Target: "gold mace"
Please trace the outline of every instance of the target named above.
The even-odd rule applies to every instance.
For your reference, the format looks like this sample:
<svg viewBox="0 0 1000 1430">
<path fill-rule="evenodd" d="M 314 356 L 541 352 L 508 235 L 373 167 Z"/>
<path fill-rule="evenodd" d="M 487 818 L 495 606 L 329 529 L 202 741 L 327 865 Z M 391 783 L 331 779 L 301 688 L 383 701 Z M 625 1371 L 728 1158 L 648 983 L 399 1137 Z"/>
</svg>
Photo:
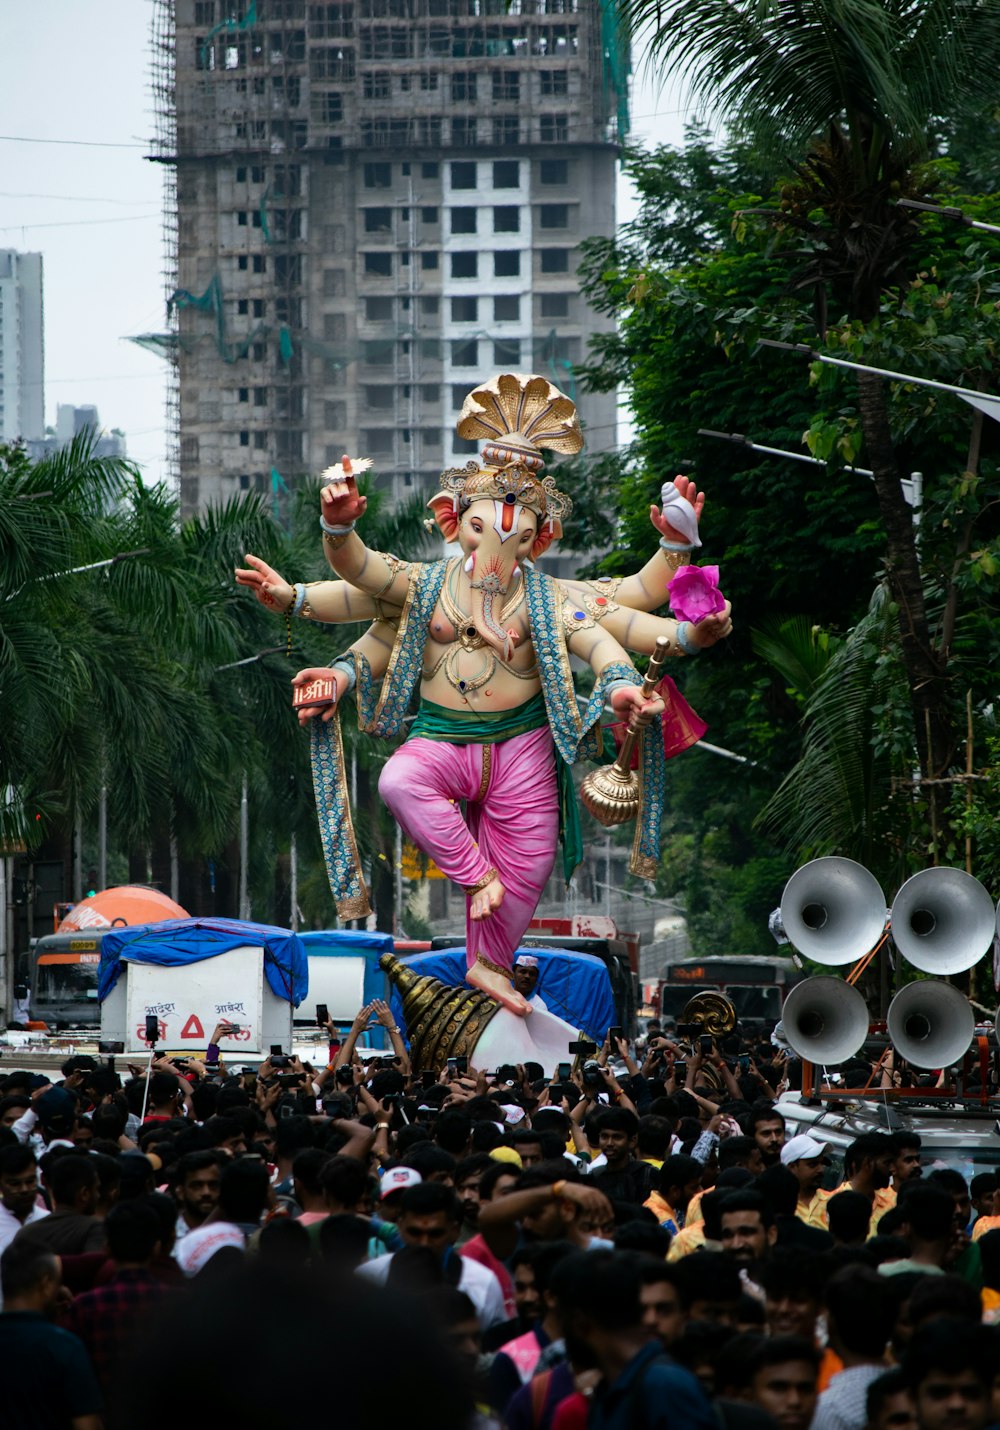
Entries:
<svg viewBox="0 0 1000 1430">
<path fill-rule="evenodd" d="M 640 787 L 638 777 L 630 768 L 632 754 L 642 726 L 637 714 L 633 712 L 618 756 L 614 763 L 590 772 L 581 785 L 580 796 L 584 806 L 602 826 L 610 827 L 627 822 L 637 815 L 640 803 Z M 661 637 L 657 640 L 641 690 L 644 699 L 652 699 L 661 676 L 669 645 L 668 637 Z"/>
</svg>

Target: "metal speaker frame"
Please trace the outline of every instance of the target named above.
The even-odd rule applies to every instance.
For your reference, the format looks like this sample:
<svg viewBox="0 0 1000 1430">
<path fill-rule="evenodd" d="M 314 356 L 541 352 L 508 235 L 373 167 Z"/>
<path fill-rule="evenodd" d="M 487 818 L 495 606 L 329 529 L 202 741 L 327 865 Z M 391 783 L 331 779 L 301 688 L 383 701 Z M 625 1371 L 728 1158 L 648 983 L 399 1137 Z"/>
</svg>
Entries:
<svg viewBox="0 0 1000 1430">
<path fill-rule="evenodd" d="M 888 1035 L 896 1051 L 912 1065 L 924 1071 L 947 1067 L 964 1057 L 972 1042 L 975 1030 L 975 1014 L 966 996 L 951 985 L 927 978 L 908 984 L 892 999 L 887 1014 Z"/>
<path fill-rule="evenodd" d="M 884 931 L 886 923 L 886 899 L 878 881 L 864 866 L 846 858 L 827 856 L 809 862 L 796 870 L 785 885 L 780 906 L 780 917 L 786 936 L 798 952 L 818 963 L 828 966 L 839 966 L 857 961 L 874 947 Z"/>
<path fill-rule="evenodd" d="M 865 999 L 855 987 L 834 976 L 822 975 L 809 978 L 793 987 L 784 1001 L 781 1020 L 785 1038 L 792 1050 L 802 1059 L 819 1064 L 838 1064 L 853 1056 L 864 1043 L 869 1031 L 869 1011 Z"/>
<path fill-rule="evenodd" d="M 990 949 L 997 930 L 997 916 L 992 898 L 980 881 L 960 868 L 934 867 L 917 873 L 904 883 L 897 894 L 890 912 L 892 936 L 896 948 L 911 965 L 922 972 L 944 976 L 964 971 L 975 965 Z"/>
</svg>

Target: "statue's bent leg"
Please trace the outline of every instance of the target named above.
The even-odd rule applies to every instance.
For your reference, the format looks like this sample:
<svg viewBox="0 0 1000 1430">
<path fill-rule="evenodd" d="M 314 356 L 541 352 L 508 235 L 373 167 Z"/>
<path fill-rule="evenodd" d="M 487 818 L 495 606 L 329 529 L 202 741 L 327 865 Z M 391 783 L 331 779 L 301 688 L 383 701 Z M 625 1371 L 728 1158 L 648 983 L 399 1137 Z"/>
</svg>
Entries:
<svg viewBox="0 0 1000 1430">
<path fill-rule="evenodd" d="M 430 856 L 447 878 L 466 889 L 486 882 L 491 867 L 462 816 L 459 801 L 475 799 L 481 784 L 481 746 L 459 746 L 415 736 L 395 751 L 384 766 L 379 781 L 379 794 L 409 839 Z"/>
<path fill-rule="evenodd" d="M 559 812 L 554 745 L 547 726 L 492 746 L 476 747 L 483 761 L 480 797 L 469 805 L 469 824 L 487 864 L 496 869 L 505 892 L 503 901 L 490 918 L 477 923 L 467 918 L 467 951 L 470 980 L 484 987 L 483 972 L 496 970 L 503 978 L 511 978 L 514 954 L 533 915 L 554 863 L 558 838 Z"/>
</svg>

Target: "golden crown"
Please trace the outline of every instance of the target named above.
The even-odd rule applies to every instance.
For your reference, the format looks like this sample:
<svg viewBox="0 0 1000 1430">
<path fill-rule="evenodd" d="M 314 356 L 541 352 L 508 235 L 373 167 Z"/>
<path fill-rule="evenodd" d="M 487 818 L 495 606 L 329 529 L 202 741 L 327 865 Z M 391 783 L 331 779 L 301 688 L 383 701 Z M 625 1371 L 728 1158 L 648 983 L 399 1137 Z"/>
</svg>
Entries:
<svg viewBox="0 0 1000 1430">
<path fill-rule="evenodd" d="M 568 454 L 579 452 L 584 444 L 575 404 L 543 376 L 502 372 L 472 391 L 465 400 L 456 428 L 459 437 L 485 440 L 481 455 L 482 465 L 472 460 L 463 468 L 452 468 L 442 474 L 441 490 L 452 495 L 457 510 L 467 508 L 474 500 L 491 499 L 522 506 L 557 528 L 572 509 L 572 500 L 556 488 L 554 478 L 538 476 L 545 464 L 541 448 Z"/>
</svg>

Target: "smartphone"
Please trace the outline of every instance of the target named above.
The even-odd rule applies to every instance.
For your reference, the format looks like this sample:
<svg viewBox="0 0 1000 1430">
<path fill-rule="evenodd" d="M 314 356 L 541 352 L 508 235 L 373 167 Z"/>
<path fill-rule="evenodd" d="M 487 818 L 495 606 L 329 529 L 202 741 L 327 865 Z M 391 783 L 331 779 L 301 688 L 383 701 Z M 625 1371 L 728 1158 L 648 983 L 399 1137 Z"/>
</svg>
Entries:
<svg viewBox="0 0 1000 1430">
<path fill-rule="evenodd" d="M 749 1072 L 750 1064 L 750 1060 L 749 1055 L 739 1055 L 738 1061 L 738 1065 L 741 1072 L 745 1074 Z"/>
<path fill-rule="evenodd" d="M 353 1071 L 351 1067 L 347 1065 L 343 1065 L 338 1068 L 335 1076 L 335 1080 L 338 1084 L 349 1087 L 353 1086 L 354 1078 Z"/>
<path fill-rule="evenodd" d="M 515 1083 L 517 1079 L 516 1068 L 512 1065 L 503 1065 L 498 1067 L 496 1077 L 498 1082 L 503 1083 Z"/>
<path fill-rule="evenodd" d="M 699 1039 L 701 1052 L 703 1056 L 711 1055 L 713 1046 L 713 1040 L 711 1036 L 706 1034 L 702 1034 Z"/>
<path fill-rule="evenodd" d="M 272 1053 L 270 1060 L 272 1068 L 278 1069 L 287 1068 L 290 1064 L 290 1059 L 286 1056 Z"/>
<path fill-rule="evenodd" d="M 557 1074 L 559 1081 L 563 1083 L 570 1081 L 572 1070 L 572 1065 L 568 1062 L 563 1062 L 558 1065 Z"/>
<path fill-rule="evenodd" d="M 617 1052 L 617 1044 L 618 1040 L 623 1038 L 623 1029 L 619 1026 L 614 1026 L 608 1029 L 609 1046 L 612 1052 Z"/>
<path fill-rule="evenodd" d="M 449 1057 L 446 1064 L 449 1071 L 450 1072 L 454 1073 L 458 1071 L 458 1057 Z"/>
<path fill-rule="evenodd" d="M 422 1087 L 428 1088 L 435 1085 L 436 1079 L 436 1075 L 434 1071 L 424 1069 L 421 1074 Z"/>
<path fill-rule="evenodd" d="M 468 1056 L 459 1056 L 454 1060 L 456 1065 L 457 1072 L 461 1075 L 467 1074 L 468 1068 Z"/>
<path fill-rule="evenodd" d="M 278 1044 L 279 1045 L 270 1045 L 270 1054 L 273 1056 L 282 1054 L 282 1045 Z"/>
<path fill-rule="evenodd" d="M 145 1041 L 151 1044 L 155 1044 L 159 1038 L 159 1021 L 157 1015 L 146 1015 L 145 1020 Z"/>
<path fill-rule="evenodd" d="M 329 1020 L 328 1006 L 324 1003 L 320 1003 L 316 1005 L 316 1016 L 317 1026 L 322 1028 L 326 1026 Z"/>
<path fill-rule="evenodd" d="M 295 1106 L 288 1103 L 283 1103 L 280 1109 L 280 1116 L 282 1119 L 291 1117 L 297 1115 L 297 1109 Z"/>
<path fill-rule="evenodd" d="M 98 1044 L 98 1052 L 109 1055 L 117 1055 L 124 1054 L 125 1046 L 123 1041 L 100 1041 Z"/>
</svg>

